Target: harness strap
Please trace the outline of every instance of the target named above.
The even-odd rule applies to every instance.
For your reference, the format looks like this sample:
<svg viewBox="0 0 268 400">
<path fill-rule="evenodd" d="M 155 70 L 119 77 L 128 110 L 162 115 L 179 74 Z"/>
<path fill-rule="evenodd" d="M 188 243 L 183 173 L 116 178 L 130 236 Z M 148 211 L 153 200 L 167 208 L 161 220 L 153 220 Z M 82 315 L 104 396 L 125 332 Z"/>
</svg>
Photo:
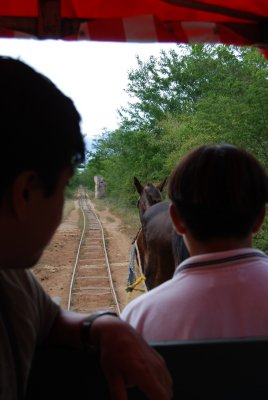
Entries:
<svg viewBox="0 0 268 400">
<path fill-rule="evenodd" d="M 135 236 L 134 239 L 133 239 L 131 244 L 137 243 L 136 242 L 138 237 L 140 232 L 141 232 L 142 228 L 142 226 L 141 226 Z"/>
<path fill-rule="evenodd" d="M 148 290 L 147 289 L 147 288 L 144 282 L 145 282 L 145 277 L 142 270 L 140 254 L 139 249 L 137 243 L 137 239 L 142 229 L 142 227 L 140 227 L 132 242 L 131 247 L 130 259 L 129 264 L 129 271 L 127 285 L 126 289 L 125 289 L 128 294 L 128 303 L 130 299 L 130 297 L 129 299 L 130 293 L 134 290 L 138 290 L 143 292 Z M 140 276 L 136 279 L 135 266 L 135 260 L 137 256 L 137 260 L 139 269 Z M 144 288 L 142 289 L 138 289 L 137 287 L 142 281 L 144 284 Z"/>
<path fill-rule="evenodd" d="M 126 289 L 127 292 L 132 292 L 135 288 L 136 290 L 136 286 L 140 283 L 146 279 L 144 275 L 141 275 L 133 284 L 129 285 Z"/>
<path fill-rule="evenodd" d="M 139 249 L 137 243 L 137 239 L 134 244 L 135 245 L 135 249 L 138 261 L 138 265 L 140 274 L 142 277 L 143 273 L 141 263 L 141 261 Z"/>
<path fill-rule="evenodd" d="M 128 280 L 127 282 L 128 286 L 133 284 L 135 282 L 136 278 L 135 270 L 134 266 L 135 254 L 136 250 L 135 243 L 133 243 L 131 247 L 130 259 L 129 264 L 129 268 Z"/>
</svg>

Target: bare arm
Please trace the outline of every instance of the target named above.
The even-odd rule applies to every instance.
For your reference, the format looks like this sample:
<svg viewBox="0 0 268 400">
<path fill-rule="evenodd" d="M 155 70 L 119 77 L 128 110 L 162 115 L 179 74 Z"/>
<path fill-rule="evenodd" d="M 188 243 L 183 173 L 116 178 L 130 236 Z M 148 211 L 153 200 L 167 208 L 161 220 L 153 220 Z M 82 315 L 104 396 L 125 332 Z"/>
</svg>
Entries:
<svg viewBox="0 0 268 400">
<path fill-rule="evenodd" d="M 165 363 L 161 356 L 145 342 L 141 336 L 128 324 L 116 317 L 106 315 L 98 318 L 94 321 L 91 328 L 89 341 L 100 350 L 100 354 L 102 367 L 110 389 L 112 399 L 118 399 L 122 400 L 127 399 L 126 386 L 136 385 L 147 395 L 149 399 L 158 400 L 166 400 L 172 398 L 172 385 L 170 376 L 166 368 Z M 50 343 L 61 345 L 70 345 L 78 348 L 82 346 L 80 335 L 81 322 L 85 319 L 85 315 L 67 311 L 61 310 L 55 322 L 48 339 Z"/>
</svg>

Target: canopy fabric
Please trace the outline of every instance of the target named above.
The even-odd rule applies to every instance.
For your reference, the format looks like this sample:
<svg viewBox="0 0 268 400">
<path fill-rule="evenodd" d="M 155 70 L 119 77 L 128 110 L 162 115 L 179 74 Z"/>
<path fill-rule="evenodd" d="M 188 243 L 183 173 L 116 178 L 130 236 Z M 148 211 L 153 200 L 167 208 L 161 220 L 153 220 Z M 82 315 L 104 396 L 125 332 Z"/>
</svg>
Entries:
<svg viewBox="0 0 268 400">
<path fill-rule="evenodd" d="M 35 37 L 40 39 L 49 38 L 59 38 L 67 40 L 81 40 L 133 42 L 162 42 L 185 43 L 219 43 L 241 45 L 253 45 L 259 47 L 268 57 L 268 0 L 262 0 L 112 0 L 5 0 L 0 3 L 0 37 Z"/>
</svg>

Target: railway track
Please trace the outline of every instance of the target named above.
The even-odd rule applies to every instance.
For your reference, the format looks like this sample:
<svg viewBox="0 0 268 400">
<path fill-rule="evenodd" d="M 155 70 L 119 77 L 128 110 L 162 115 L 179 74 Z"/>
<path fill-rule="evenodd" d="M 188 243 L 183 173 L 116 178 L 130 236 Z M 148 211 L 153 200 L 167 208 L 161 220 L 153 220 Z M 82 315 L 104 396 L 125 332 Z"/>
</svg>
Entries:
<svg viewBox="0 0 268 400">
<path fill-rule="evenodd" d="M 72 276 L 69 292 L 68 301 L 68 309 L 86 314 L 93 313 L 98 310 L 108 310 L 120 314 L 120 309 L 119 304 L 114 287 L 108 258 L 105 243 L 103 228 L 99 219 L 92 207 L 86 191 L 80 188 L 79 195 L 79 202 L 83 217 L 83 228 Z"/>
</svg>

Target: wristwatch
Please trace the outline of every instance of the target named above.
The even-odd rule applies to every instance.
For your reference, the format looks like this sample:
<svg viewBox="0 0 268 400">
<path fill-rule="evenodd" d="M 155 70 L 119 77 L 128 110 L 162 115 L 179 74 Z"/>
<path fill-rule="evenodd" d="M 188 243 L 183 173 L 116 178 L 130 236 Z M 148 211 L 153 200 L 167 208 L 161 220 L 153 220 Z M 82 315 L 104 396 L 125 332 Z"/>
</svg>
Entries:
<svg viewBox="0 0 268 400">
<path fill-rule="evenodd" d="M 91 344 L 91 328 L 94 321 L 96 319 L 102 316 L 106 315 L 110 315 L 115 317 L 119 317 L 118 316 L 115 312 L 107 311 L 99 311 L 97 312 L 92 314 L 88 316 L 82 321 L 80 329 L 80 336 L 81 342 L 84 348 L 88 350 L 96 350 L 95 346 Z"/>
</svg>

